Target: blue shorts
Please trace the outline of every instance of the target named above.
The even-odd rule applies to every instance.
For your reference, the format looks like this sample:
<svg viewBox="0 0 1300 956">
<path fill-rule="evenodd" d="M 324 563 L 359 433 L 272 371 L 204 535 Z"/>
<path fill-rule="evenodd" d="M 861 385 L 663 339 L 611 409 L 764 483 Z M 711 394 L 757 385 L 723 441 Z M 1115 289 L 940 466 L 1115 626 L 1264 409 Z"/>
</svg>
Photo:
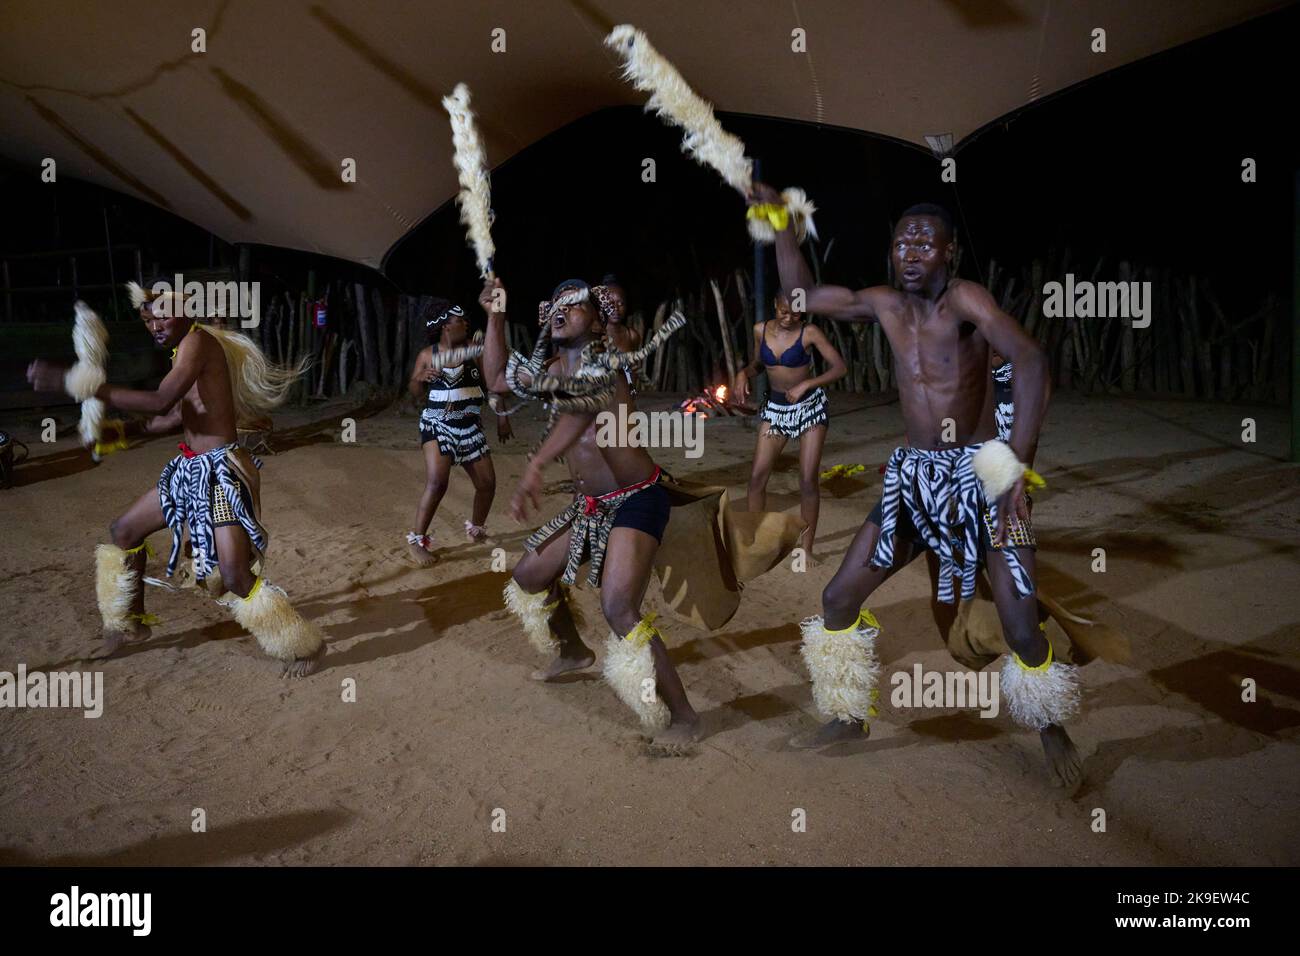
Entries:
<svg viewBox="0 0 1300 956">
<path fill-rule="evenodd" d="M 670 516 L 671 505 L 668 493 L 660 484 L 654 484 L 632 495 L 617 509 L 612 528 L 626 527 L 645 532 L 660 542 Z"/>
</svg>

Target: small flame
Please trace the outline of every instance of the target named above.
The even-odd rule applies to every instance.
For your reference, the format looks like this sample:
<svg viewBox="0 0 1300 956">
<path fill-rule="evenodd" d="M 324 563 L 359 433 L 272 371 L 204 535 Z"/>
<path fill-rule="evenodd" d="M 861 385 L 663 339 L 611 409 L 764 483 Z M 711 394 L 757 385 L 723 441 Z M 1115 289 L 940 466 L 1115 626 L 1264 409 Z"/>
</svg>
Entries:
<svg viewBox="0 0 1300 956">
<path fill-rule="evenodd" d="M 719 402 L 723 402 L 726 400 L 728 393 L 728 387 L 724 384 L 716 387 L 714 394 L 715 400 Z"/>
</svg>

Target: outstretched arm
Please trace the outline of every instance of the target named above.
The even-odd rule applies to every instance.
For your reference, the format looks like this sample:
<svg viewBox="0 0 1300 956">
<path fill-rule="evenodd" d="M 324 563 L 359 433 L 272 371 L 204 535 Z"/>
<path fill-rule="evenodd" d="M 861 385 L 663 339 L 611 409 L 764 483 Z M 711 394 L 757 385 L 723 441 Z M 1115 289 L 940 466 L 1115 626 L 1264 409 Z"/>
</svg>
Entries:
<svg viewBox="0 0 1300 956">
<path fill-rule="evenodd" d="M 485 333 L 482 363 L 485 385 L 490 391 L 498 393 L 509 393 L 510 389 L 505 380 L 505 369 L 510 350 L 505 339 L 506 305 L 506 291 L 500 279 L 495 277 L 486 281 L 478 301 L 487 315 L 487 328 Z"/>
<path fill-rule="evenodd" d="M 834 320 L 857 322 L 867 322 L 876 319 L 876 290 L 868 289 L 855 291 L 843 286 L 818 285 L 812 272 L 798 248 L 793 228 L 777 231 L 775 245 L 778 270 L 784 293 L 791 298 L 796 310 L 821 315 Z M 775 189 L 765 184 L 755 182 L 750 202 L 779 204 L 784 201 Z M 797 290 L 803 291 L 802 303 L 794 302 Z"/>
</svg>

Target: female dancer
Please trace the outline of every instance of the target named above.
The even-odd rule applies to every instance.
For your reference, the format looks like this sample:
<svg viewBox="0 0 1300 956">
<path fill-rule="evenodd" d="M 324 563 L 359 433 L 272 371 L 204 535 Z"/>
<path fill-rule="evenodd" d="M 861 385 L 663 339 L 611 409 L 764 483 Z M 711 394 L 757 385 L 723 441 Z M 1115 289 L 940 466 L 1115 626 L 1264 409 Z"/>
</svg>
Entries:
<svg viewBox="0 0 1300 956">
<path fill-rule="evenodd" d="M 472 518 L 465 521 L 465 533 L 472 542 L 486 537 L 485 522 L 495 494 L 495 473 L 481 419 L 484 391 L 482 385 L 481 346 L 469 346 L 469 326 L 460 307 L 444 301 L 435 303 L 427 315 L 426 328 L 429 345 L 418 354 L 409 385 L 411 393 L 418 398 L 424 395 L 426 403 L 418 426 L 426 465 L 426 485 L 417 510 L 414 527 L 406 536 L 411 556 L 419 566 L 430 567 L 437 559 L 427 530 L 444 495 L 452 465 L 462 465 L 475 488 Z M 498 438 L 504 443 L 512 434 L 508 417 L 497 415 Z"/>
<path fill-rule="evenodd" d="M 766 487 L 773 468 L 789 438 L 800 438 L 800 476 L 801 516 L 808 526 L 799 539 L 806 555 L 811 559 L 820 505 L 819 471 L 827 427 L 827 397 L 822 387 L 843 377 L 847 371 L 846 363 L 821 330 L 805 320 L 805 314 L 794 311 L 784 293 L 774 298 L 775 320 L 754 325 L 754 359 L 738 372 L 734 383 L 737 400 L 743 403 L 748 399 L 750 378 L 758 373 L 760 364 L 768 370 L 770 390 L 759 416 L 761 420 L 748 490 L 748 511 L 766 511 Z M 821 376 L 813 376 L 811 351 L 816 350 L 828 367 Z"/>
</svg>

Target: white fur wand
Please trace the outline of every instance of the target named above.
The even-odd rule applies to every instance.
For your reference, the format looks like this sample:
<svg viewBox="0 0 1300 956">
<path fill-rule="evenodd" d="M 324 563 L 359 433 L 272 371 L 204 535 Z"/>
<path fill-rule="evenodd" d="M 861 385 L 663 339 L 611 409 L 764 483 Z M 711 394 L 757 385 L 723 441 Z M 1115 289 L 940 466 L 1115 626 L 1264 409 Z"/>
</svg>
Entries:
<svg viewBox="0 0 1300 956">
<path fill-rule="evenodd" d="M 441 100 L 450 117 L 455 151 L 453 159 L 457 170 L 460 189 L 457 198 L 461 221 L 465 225 L 482 276 L 486 278 L 492 276 L 495 247 L 491 235 L 492 213 L 490 207 L 490 181 L 485 154 L 470 106 L 470 92 L 466 83 L 459 83 L 450 95 Z"/>
<path fill-rule="evenodd" d="M 626 24 L 615 27 L 604 42 L 623 58 L 624 75 L 637 89 L 651 94 L 645 108 L 656 113 L 666 122 L 684 129 L 682 149 L 700 163 L 716 170 L 726 182 L 747 198 L 752 190 L 753 161 L 745 155 L 743 142 L 736 136 L 725 131 L 714 115 L 712 105 L 695 93 L 677 69 L 656 50 L 642 31 Z M 816 210 L 802 190 L 793 188 L 783 191 L 784 208 L 752 207 L 761 211 L 761 215 L 750 214 L 748 221 L 750 234 L 757 242 L 775 242 L 775 229 L 783 227 L 788 218 L 793 218 L 797 238 L 801 243 L 806 234 L 816 235 L 812 217 Z"/>
<path fill-rule="evenodd" d="M 64 387 L 69 395 L 82 403 L 79 430 L 84 446 L 92 446 L 98 441 L 105 414 L 105 404 L 93 396 L 106 380 L 106 373 L 108 333 L 100 317 L 81 300 L 75 303 L 75 322 L 73 332 L 74 348 L 79 361 L 65 374 Z"/>
</svg>

